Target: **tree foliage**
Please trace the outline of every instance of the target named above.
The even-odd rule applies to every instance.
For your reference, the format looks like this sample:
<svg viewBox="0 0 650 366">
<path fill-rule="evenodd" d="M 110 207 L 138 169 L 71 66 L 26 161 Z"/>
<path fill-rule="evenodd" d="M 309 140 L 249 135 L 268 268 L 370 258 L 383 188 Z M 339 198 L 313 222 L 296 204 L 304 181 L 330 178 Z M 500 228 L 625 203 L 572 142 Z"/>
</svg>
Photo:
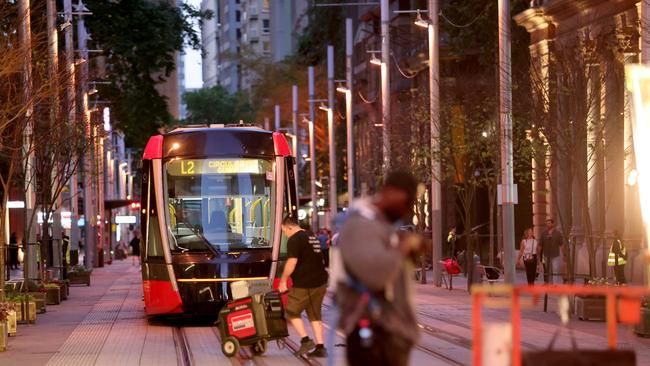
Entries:
<svg viewBox="0 0 650 366">
<path fill-rule="evenodd" d="M 189 123 L 235 123 L 241 120 L 245 122 L 252 121 L 255 114 L 255 110 L 249 101 L 248 95 L 242 92 L 231 94 L 221 86 L 218 85 L 213 87 L 200 89 L 196 91 L 183 94 L 183 99 L 187 106 L 188 116 L 184 122 Z"/>
<path fill-rule="evenodd" d="M 116 127 L 124 131 L 128 145 L 137 147 L 144 144 L 149 135 L 172 121 L 172 117 L 168 111 L 166 99 L 155 89 L 156 85 L 166 80 L 174 70 L 177 52 L 181 51 L 184 45 L 188 45 L 195 49 L 200 49 L 200 37 L 193 27 L 193 20 L 200 22 L 211 14 L 198 11 L 186 4 L 176 6 L 164 1 L 128 0 L 114 1 L 90 0 L 85 3 L 94 15 L 87 17 L 86 23 L 98 48 L 103 50 L 107 62 L 106 79 L 111 84 L 99 86 L 100 96 L 112 102 L 112 114 L 116 122 Z"/>
</svg>

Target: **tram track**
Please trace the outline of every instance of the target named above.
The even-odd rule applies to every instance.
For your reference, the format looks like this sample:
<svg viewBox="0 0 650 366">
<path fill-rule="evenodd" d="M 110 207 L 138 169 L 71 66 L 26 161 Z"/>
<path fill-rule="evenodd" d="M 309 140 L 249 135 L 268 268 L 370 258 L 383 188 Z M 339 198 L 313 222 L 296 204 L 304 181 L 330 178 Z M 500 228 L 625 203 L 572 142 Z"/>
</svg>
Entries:
<svg viewBox="0 0 650 366">
<path fill-rule="evenodd" d="M 436 338 L 448 343 L 451 343 L 455 345 L 466 349 L 471 350 L 471 341 L 466 340 L 466 342 L 448 337 L 441 336 L 441 333 L 437 331 L 437 329 L 430 326 L 418 323 L 417 325 L 428 335 Z M 448 363 L 452 365 L 463 366 L 466 364 L 459 361 L 441 352 L 420 344 L 416 344 L 414 348 L 432 357 Z M 329 304 L 323 303 L 323 307 L 326 309 L 330 309 L 333 307 Z M 331 327 L 323 325 L 328 329 Z M 344 335 L 339 333 L 340 337 Z M 456 338 L 462 338 L 461 336 Z"/>
<path fill-rule="evenodd" d="M 187 337 L 183 328 L 179 326 L 172 327 L 173 340 L 175 345 L 178 365 L 183 366 L 194 366 L 193 358 L 189 344 L 187 340 Z"/>
</svg>

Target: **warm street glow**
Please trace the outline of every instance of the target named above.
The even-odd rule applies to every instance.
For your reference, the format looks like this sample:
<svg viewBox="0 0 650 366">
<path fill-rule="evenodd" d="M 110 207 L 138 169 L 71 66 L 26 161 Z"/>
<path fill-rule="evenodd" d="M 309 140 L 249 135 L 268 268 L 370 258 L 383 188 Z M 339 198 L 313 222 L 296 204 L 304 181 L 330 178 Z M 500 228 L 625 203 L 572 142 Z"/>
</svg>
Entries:
<svg viewBox="0 0 650 366">
<path fill-rule="evenodd" d="M 336 88 L 337 91 L 341 93 L 348 93 L 349 91 L 348 89 L 342 86 L 340 86 Z"/>
<path fill-rule="evenodd" d="M 633 143 L 636 160 L 636 183 L 638 184 L 640 203 L 642 218 L 645 228 L 646 242 L 650 242 L 650 230 L 648 230 L 650 223 L 650 158 L 650 144 L 647 143 L 650 139 L 650 67 L 639 65 L 626 65 L 626 87 L 632 93 L 633 115 L 632 121 Z"/>
<path fill-rule="evenodd" d="M 429 22 L 423 19 L 421 16 L 420 12 L 418 10 L 417 17 L 414 23 L 415 25 L 420 27 L 427 28 L 429 27 Z"/>
<path fill-rule="evenodd" d="M 322 105 L 318 107 L 320 108 L 318 109 L 325 111 L 329 111 L 329 108 L 323 105 Z"/>
<path fill-rule="evenodd" d="M 636 169 L 633 169 L 629 174 L 627 180 L 627 184 L 630 186 L 634 186 L 637 184 L 638 178 L 638 173 Z"/>
</svg>

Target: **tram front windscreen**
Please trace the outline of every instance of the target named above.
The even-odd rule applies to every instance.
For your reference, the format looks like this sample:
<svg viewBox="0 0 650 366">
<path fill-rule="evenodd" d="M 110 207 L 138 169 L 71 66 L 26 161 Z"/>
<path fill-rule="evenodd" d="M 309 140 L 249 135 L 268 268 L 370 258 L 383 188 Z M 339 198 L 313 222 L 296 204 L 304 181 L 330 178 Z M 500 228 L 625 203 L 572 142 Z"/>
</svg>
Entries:
<svg viewBox="0 0 650 366">
<path fill-rule="evenodd" d="M 168 229 L 170 233 L 170 244 L 172 251 L 180 252 L 195 251 L 210 251 L 223 252 L 271 248 L 275 221 L 275 174 L 273 160 L 244 158 L 194 159 L 181 159 L 175 158 L 165 163 L 166 189 L 166 216 Z"/>
</svg>

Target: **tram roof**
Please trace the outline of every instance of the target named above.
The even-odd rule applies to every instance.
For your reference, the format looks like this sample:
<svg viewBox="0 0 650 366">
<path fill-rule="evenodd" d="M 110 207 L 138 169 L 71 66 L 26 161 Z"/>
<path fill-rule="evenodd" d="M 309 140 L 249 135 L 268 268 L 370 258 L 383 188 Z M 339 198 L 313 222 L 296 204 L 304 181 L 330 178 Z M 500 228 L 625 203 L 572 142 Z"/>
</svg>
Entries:
<svg viewBox="0 0 650 366">
<path fill-rule="evenodd" d="M 144 159 L 156 158 L 187 157 L 237 156 L 242 157 L 264 157 L 285 156 L 291 154 L 286 140 L 282 134 L 269 131 L 253 126 L 239 125 L 202 125 L 198 126 L 182 126 L 162 135 L 153 136 L 145 149 Z"/>
</svg>

